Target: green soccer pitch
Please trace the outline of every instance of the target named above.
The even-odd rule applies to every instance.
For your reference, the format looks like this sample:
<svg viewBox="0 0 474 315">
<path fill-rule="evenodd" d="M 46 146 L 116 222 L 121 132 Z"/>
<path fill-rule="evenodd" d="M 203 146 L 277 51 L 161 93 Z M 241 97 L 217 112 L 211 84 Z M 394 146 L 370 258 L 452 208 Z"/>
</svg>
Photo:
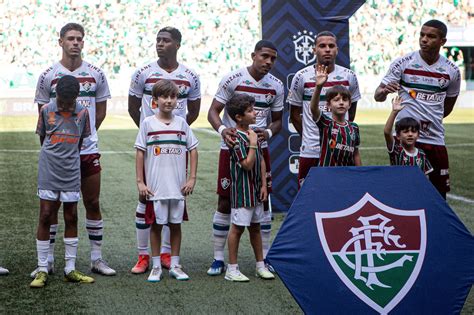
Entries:
<svg viewBox="0 0 474 315">
<path fill-rule="evenodd" d="M 281 281 L 263 281 L 254 277 L 254 260 L 247 235 L 242 241 L 239 259 L 242 272 L 251 277 L 251 282 L 246 284 L 229 283 L 221 277 L 210 277 L 205 274 L 213 256 L 211 241 L 212 219 L 217 199 L 215 194 L 218 148 L 218 137 L 206 128 L 205 114 L 201 113 L 195 132 L 200 141 L 198 176 L 195 192 L 188 200 L 190 221 L 183 224 L 182 264 L 192 280 L 183 283 L 167 277 L 167 271 L 159 284 L 146 282 L 147 275 L 132 275 L 129 271 L 136 259 L 134 214 L 137 200 L 134 169 L 135 158 L 133 146 L 137 130 L 126 116 L 109 116 L 99 134 L 102 154 L 102 184 L 101 203 L 105 226 L 103 248 L 104 257 L 119 274 L 114 277 L 95 276 L 96 283 L 79 285 L 63 282 L 62 273 L 64 262 L 62 235 L 64 224 L 60 221 L 56 249 L 56 273 L 49 277 L 48 285 L 43 289 L 29 289 L 29 274 L 36 266 L 35 234 L 38 217 L 39 202 L 36 196 L 36 183 L 39 142 L 33 131 L 35 124 L 35 118 L 11 118 L 1 117 L 0 148 L 0 197 L 1 201 L 0 222 L 0 265 L 10 269 L 10 275 L 0 278 L 0 313 L 132 313 L 146 311 L 173 313 L 274 313 L 296 314 L 302 312 Z M 470 231 L 474 231 L 474 147 L 471 140 L 474 129 L 474 120 L 469 119 L 468 123 L 446 123 L 446 137 L 450 158 L 450 168 L 452 189 L 449 203 Z M 361 125 L 361 156 L 364 165 L 388 165 L 388 158 L 384 146 L 382 123 L 388 112 L 364 116 L 360 111 Z M 80 240 L 77 264 L 79 270 L 89 273 L 89 244 L 84 224 L 85 211 L 81 203 L 79 209 L 79 234 Z M 470 293 L 463 312 L 467 314 L 474 312 L 474 292 Z M 273 223 L 273 237 L 278 231 L 284 216 L 276 213 Z M 471 111 L 460 113 L 458 122 L 466 122 L 466 115 L 473 117 Z"/>
</svg>

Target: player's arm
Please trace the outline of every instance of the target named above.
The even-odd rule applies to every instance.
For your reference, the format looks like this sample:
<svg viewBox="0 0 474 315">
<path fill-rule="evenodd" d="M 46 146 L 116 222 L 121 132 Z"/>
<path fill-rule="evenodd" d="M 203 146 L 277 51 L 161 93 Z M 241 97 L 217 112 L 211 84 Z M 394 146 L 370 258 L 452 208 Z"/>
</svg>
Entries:
<svg viewBox="0 0 474 315">
<path fill-rule="evenodd" d="M 99 130 L 99 128 L 104 120 L 106 116 L 107 102 L 106 100 L 101 102 L 96 103 L 96 119 L 95 126 L 96 130 Z"/>
<path fill-rule="evenodd" d="M 38 112 L 40 115 L 41 111 L 42 106 L 46 105 L 45 104 L 37 103 L 38 107 Z"/>
<path fill-rule="evenodd" d="M 352 102 L 348 112 L 349 112 L 349 121 L 353 122 L 355 119 L 357 107 L 357 100 L 356 102 Z"/>
<path fill-rule="evenodd" d="M 387 148 L 390 152 L 393 148 L 394 143 L 393 130 L 393 126 L 396 118 L 398 114 L 404 107 L 404 105 L 401 105 L 401 98 L 400 96 L 396 96 L 392 101 L 392 110 L 388 118 L 384 128 L 384 135 L 386 143 Z"/>
<path fill-rule="evenodd" d="M 290 120 L 293 125 L 300 136 L 302 135 L 302 107 L 298 106 L 292 106 L 290 103 Z"/>
<path fill-rule="evenodd" d="M 362 166 L 362 165 L 359 149 L 357 148 L 355 148 L 354 153 L 354 162 L 355 166 Z"/>
<path fill-rule="evenodd" d="M 225 105 L 214 98 L 209 109 L 207 118 L 212 127 L 219 133 L 220 133 L 225 142 L 230 146 L 234 146 L 235 142 L 233 139 L 236 134 L 235 128 L 228 128 L 223 124 L 221 119 L 219 115 L 222 111 L 224 109 Z"/>
<path fill-rule="evenodd" d="M 375 101 L 380 102 L 382 102 L 386 100 L 388 94 L 395 93 L 400 89 L 400 84 L 397 82 L 391 82 L 387 84 L 382 83 L 378 86 L 375 92 L 374 97 Z"/>
<path fill-rule="evenodd" d="M 261 160 L 261 165 L 260 169 L 261 173 L 261 178 L 260 197 L 260 201 L 266 201 L 268 196 L 267 184 L 266 177 L 266 165 L 265 160 L 263 157 Z"/>
<path fill-rule="evenodd" d="M 457 100 L 458 96 L 453 96 L 455 97 L 446 97 L 444 103 L 444 117 L 447 117 L 452 111 Z"/>
<path fill-rule="evenodd" d="M 324 83 L 328 80 L 327 66 L 319 65 L 315 66 L 316 77 L 315 81 L 316 85 L 313 94 L 311 98 L 310 105 L 311 112 L 314 120 L 319 119 L 319 118 L 321 114 L 319 106 L 320 96 Z"/>
<path fill-rule="evenodd" d="M 129 94 L 128 101 L 128 111 L 130 116 L 138 127 L 140 126 L 140 109 L 142 102 L 142 98 L 139 98 L 133 95 Z"/>
<path fill-rule="evenodd" d="M 144 169 L 145 152 L 142 150 L 137 148 L 136 151 L 136 176 L 137 186 L 139 193 L 140 197 L 146 197 L 153 196 L 153 194 L 148 188 L 145 184 L 144 179 L 143 171 Z"/>
<path fill-rule="evenodd" d="M 201 102 L 201 98 L 197 98 L 199 99 L 187 101 L 189 102 L 188 103 L 187 108 L 188 112 L 186 116 L 186 122 L 190 125 L 197 119 L 200 111 Z"/>
<path fill-rule="evenodd" d="M 185 184 L 181 189 L 184 196 L 186 196 L 192 193 L 196 182 L 197 176 L 198 154 L 198 152 L 196 148 L 193 149 L 189 151 L 190 163 L 190 174 Z"/>
</svg>

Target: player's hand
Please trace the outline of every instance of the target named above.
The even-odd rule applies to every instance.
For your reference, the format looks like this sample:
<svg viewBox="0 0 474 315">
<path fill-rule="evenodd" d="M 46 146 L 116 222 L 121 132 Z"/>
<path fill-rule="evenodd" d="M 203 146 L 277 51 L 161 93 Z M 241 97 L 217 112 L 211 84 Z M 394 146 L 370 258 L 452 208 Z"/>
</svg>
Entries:
<svg viewBox="0 0 474 315">
<path fill-rule="evenodd" d="M 148 188 L 144 183 L 137 183 L 137 185 L 139 193 L 140 196 L 143 197 L 147 198 L 153 196 L 154 194 Z"/>
<path fill-rule="evenodd" d="M 268 135 L 266 131 L 265 133 L 265 129 L 261 128 L 255 128 L 253 129 L 256 134 L 257 134 L 258 140 L 259 141 L 264 141 L 268 140 Z"/>
<path fill-rule="evenodd" d="M 227 145 L 227 146 L 231 148 L 235 146 L 235 141 L 237 133 L 236 128 L 225 128 L 222 132 L 222 134 L 221 134 L 224 141 Z"/>
<path fill-rule="evenodd" d="M 189 178 L 186 183 L 181 189 L 182 194 L 185 196 L 187 196 L 193 193 L 194 188 L 196 180 L 195 178 Z"/>
<path fill-rule="evenodd" d="M 405 106 L 406 105 L 402 105 L 402 98 L 398 95 L 392 99 L 392 109 L 394 112 L 398 112 L 402 110 Z"/>
<path fill-rule="evenodd" d="M 323 65 L 315 65 L 315 73 L 316 75 L 315 82 L 317 86 L 322 87 L 327 80 L 328 78 L 328 67 Z"/>
<path fill-rule="evenodd" d="M 255 146 L 257 145 L 258 137 L 256 132 L 251 129 L 250 130 L 249 128 L 248 133 L 249 142 L 251 146 Z"/>
<path fill-rule="evenodd" d="M 395 93 L 396 91 L 397 93 L 400 88 L 400 84 L 397 82 L 389 82 L 383 89 L 383 93 L 387 95 L 388 94 Z"/>
<path fill-rule="evenodd" d="M 262 202 L 267 201 L 268 196 L 268 192 L 267 187 L 266 185 L 262 185 L 260 191 L 260 201 Z"/>
</svg>

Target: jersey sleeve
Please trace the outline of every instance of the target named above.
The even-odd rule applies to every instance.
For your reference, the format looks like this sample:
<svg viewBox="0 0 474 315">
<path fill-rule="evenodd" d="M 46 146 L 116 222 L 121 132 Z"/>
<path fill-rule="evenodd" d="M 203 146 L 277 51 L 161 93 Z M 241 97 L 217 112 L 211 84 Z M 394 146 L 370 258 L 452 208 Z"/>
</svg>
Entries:
<svg viewBox="0 0 474 315">
<path fill-rule="evenodd" d="M 453 75 L 453 78 L 450 83 L 447 89 L 446 96 L 449 97 L 454 97 L 459 95 L 460 91 L 460 84 L 461 82 L 460 77 L 460 73 L 459 68 L 455 68 L 452 75 Z"/>
<path fill-rule="evenodd" d="M 276 96 L 274 101 L 271 107 L 271 111 L 278 112 L 278 111 L 282 111 L 284 106 L 284 90 L 283 85 L 280 81 L 276 92 Z"/>
<path fill-rule="evenodd" d="M 187 150 L 190 151 L 197 148 L 199 144 L 199 142 L 197 138 L 195 136 L 192 130 L 189 125 L 186 124 L 186 140 Z"/>
<path fill-rule="evenodd" d="M 223 104 L 226 104 L 234 94 L 234 90 L 237 80 L 235 79 L 230 82 L 227 82 L 228 78 L 229 80 L 229 75 L 225 75 L 219 84 L 218 89 L 216 93 L 214 98 L 218 101 Z"/>
<path fill-rule="evenodd" d="M 111 98 L 111 96 L 107 79 L 103 71 L 98 71 L 96 81 L 97 79 L 96 98 L 96 103 L 105 101 L 110 98 Z"/>
<path fill-rule="evenodd" d="M 386 74 L 383 78 L 381 82 L 386 85 L 390 83 L 391 82 L 398 82 L 401 80 L 402 70 L 402 63 L 401 58 L 397 58 L 396 60 L 392 62 L 387 73 Z"/>
<path fill-rule="evenodd" d="M 40 112 L 38 116 L 38 118 L 36 130 L 36 134 L 37 134 L 42 137 L 44 137 L 46 134 L 46 129 L 45 120 L 44 122 L 45 117 L 46 105 L 43 105 L 40 110 Z"/>
<path fill-rule="evenodd" d="M 390 165 L 395 165 L 399 164 L 396 162 L 400 159 L 397 157 L 399 157 L 402 151 L 401 151 L 402 149 L 400 145 L 395 143 L 395 141 L 393 141 L 393 144 L 391 150 L 388 150 L 389 159 L 390 161 Z"/>
<path fill-rule="evenodd" d="M 315 120 L 316 123 L 319 128 L 327 128 L 332 123 L 332 119 L 327 116 L 326 114 L 321 111 L 320 110 L 320 115 Z"/>
<path fill-rule="evenodd" d="M 51 87 L 51 79 L 49 75 L 48 77 L 48 73 L 51 73 L 52 68 L 50 68 L 39 76 L 36 88 L 35 97 L 34 102 L 38 104 L 45 104 L 49 103 L 50 99 Z"/>
<path fill-rule="evenodd" d="M 230 148 L 231 157 L 234 161 L 239 162 L 247 158 L 247 153 L 245 149 L 245 143 L 239 138 L 237 138 L 235 142 L 235 143 L 234 147 Z"/>
<path fill-rule="evenodd" d="M 200 77 L 194 71 L 190 71 L 191 81 L 192 82 L 190 91 L 188 96 L 188 100 L 193 101 L 198 99 L 201 98 L 201 88 Z"/>
<path fill-rule="evenodd" d="M 134 147 L 137 149 L 144 151 L 146 151 L 147 146 L 146 142 L 148 125 L 147 120 L 144 120 L 140 125 L 138 134 L 137 135 L 137 136 Z"/>
<path fill-rule="evenodd" d="M 357 101 L 361 99 L 361 95 L 359 90 L 359 86 L 357 77 L 355 73 L 352 73 L 349 79 L 349 89 L 351 96 L 351 103 L 357 102 Z"/>
<path fill-rule="evenodd" d="M 303 77 L 301 72 L 297 72 L 293 79 L 291 83 L 287 100 L 289 104 L 293 106 L 302 107 L 303 105 L 304 83 Z"/>
<path fill-rule="evenodd" d="M 143 73 L 142 69 L 137 69 L 133 74 L 132 76 L 130 85 L 129 90 L 129 94 L 138 98 L 143 98 L 143 94 L 145 85 L 144 75 L 142 75 Z"/>
</svg>

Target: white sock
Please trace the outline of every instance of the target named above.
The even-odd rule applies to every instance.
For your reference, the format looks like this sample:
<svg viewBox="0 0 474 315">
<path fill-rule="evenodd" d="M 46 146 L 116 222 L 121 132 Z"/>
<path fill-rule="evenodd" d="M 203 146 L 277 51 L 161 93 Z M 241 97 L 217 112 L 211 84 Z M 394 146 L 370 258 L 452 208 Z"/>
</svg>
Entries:
<svg viewBox="0 0 474 315">
<path fill-rule="evenodd" d="M 54 224 L 50 225 L 50 240 L 48 256 L 48 262 L 52 263 L 54 262 L 54 258 L 55 242 L 57 232 L 58 228 L 58 224 Z"/>
<path fill-rule="evenodd" d="M 265 221 L 260 224 L 261 230 L 262 246 L 263 252 L 263 257 L 266 258 L 266 256 L 270 248 L 271 230 L 271 220 L 269 221 Z"/>
<path fill-rule="evenodd" d="M 149 255 L 148 248 L 148 243 L 150 236 L 150 225 L 145 224 L 145 215 L 146 205 L 140 202 L 139 201 L 136 210 L 136 217 L 135 219 L 136 227 L 137 247 L 139 255 Z"/>
<path fill-rule="evenodd" d="M 256 269 L 264 268 L 265 266 L 264 261 L 260 261 L 256 262 Z"/>
<path fill-rule="evenodd" d="M 37 264 L 39 271 L 48 272 L 48 254 L 50 242 L 49 240 L 44 241 L 40 240 L 36 240 L 37 256 Z"/>
<path fill-rule="evenodd" d="M 161 246 L 161 254 L 166 253 L 170 254 L 171 253 L 170 234 L 170 230 L 168 226 L 167 225 L 163 225 L 162 231 Z"/>
<path fill-rule="evenodd" d="M 103 234 L 103 220 L 92 220 L 86 219 L 86 227 L 89 237 L 91 247 L 91 251 L 90 255 L 91 257 L 91 261 L 95 261 L 102 258 L 102 254 L 101 249 Z"/>
<path fill-rule="evenodd" d="M 178 265 L 179 265 L 180 260 L 180 256 L 171 256 L 171 262 L 170 267 L 173 268 Z"/>
<path fill-rule="evenodd" d="M 217 211 L 216 211 L 213 218 L 213 230 L 214 252 L 214 259 L 224 261 L 224 253 L 225 245 L 229 230 L 230 224 L 230 214 L 223 214 Z"/>
<path fill-rule="evenodd" d="M 238 264 L 228 264 L 228 270 L 231 272 L 235 272 L 238 268 Z"/>
<path fill-rule="evenodd" d="M 74 270 L 75 270 L 75 263 L 77 255 L 78 240 L 77 236 L 76 238 L 64 238 L 65 252 L 65 269 L 64 267 L 65 274 L 67 274 Z"/>
<path fill-rule="evenodd" d="M 161 268 L 161 260 L 160 256 L 153 256 L 152 258 L 153 268 Z"/>
</svg>

